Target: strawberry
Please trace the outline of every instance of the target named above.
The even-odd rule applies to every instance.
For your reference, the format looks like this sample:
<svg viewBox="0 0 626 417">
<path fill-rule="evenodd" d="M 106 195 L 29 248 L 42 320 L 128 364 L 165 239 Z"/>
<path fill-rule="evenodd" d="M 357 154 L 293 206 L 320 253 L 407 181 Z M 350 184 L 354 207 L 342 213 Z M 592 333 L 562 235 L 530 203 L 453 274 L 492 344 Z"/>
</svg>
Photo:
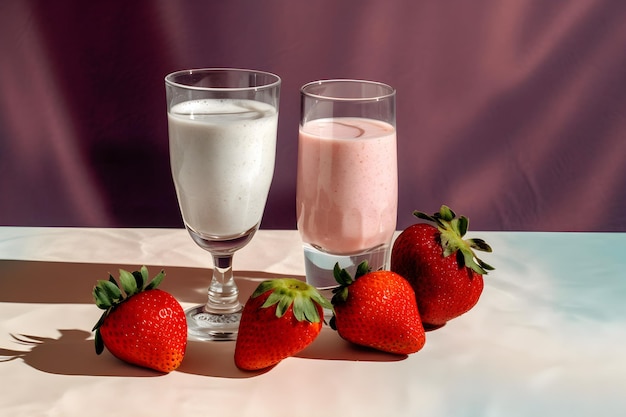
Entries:
<svg viewBox="0 0 626 417">
<path fill-rule="evenodd" d="M 245 305 L 242 314 L 235 349 L 234 358 L 236 366 L 243 370 L 259 370 L 275 365 L 285 358 L 292 356 L 306 348 L 320 333 L 323 320 L 323 307 L 332 308 L 330 302 L 321 295 L 317 289 L 300 280 L 284 278 L 264 281 L 258 286 Z"/>
<path fill-rule="evenodd" d="M 347 271 L 340 269 L 337 263 L 334 269 L 335 277 L 340 286 L 333 290 L 334 295 L 331 301 L 334 307 L 334 315 L 330 323 L 331 327 L 337 331 L 341 337 L 353 343 L 396 354 L 410 354 L 418 351 L 425 345 L 425 334 L 418 311 L 413 290 L 408 282 L 402 276 L 390 271 L 382 271 L 368 272 L 368 265 L 366 260 L 357 267 L 354 280 Z"/>
<path fill-rule="evenodd" d="M 440 327 L 450 320 L 470 310 L 478 301 L 483 289 L 483 275 L 494 268 L 476 257 L 473 250 L 492 252 L 491 247 L 482 239 L 463 239 L 468 227 L 468 219 L 463 216 L 459 217 L 448 207 L 442 204 L 440 211 L 431 216 L 417 211 L 412 213 L 417 217 L 436 224 L 418 223 L 410 226 L 399 235 L 392 248 L 391 259 L 391 270 L 405 277 L 411 284 L 415 292 L 418 307 L 423 324 L 428 330 Z"/>
<path fill-rule="evenodd" d="M 187 342 L 187 326 L 185 314 L 181 306 L 171 294 L 156 288 L 165 276 L 163 270 L 148 283 L 149 276 L 147 268 L 143 266 L 140 271 L 131 272 L 120 270 L 121 289 L 114 277 L 109 274 L 109 280 L 99 280 L 93 291 L 94 300 L 98 307 L 105 310 L 100 319 L 94 327 L 96 353 L 100 354 L 106 348 L 116 357 L 129 363 L 167 373 L 178 368 L 184 358 Z"/>
</svg>

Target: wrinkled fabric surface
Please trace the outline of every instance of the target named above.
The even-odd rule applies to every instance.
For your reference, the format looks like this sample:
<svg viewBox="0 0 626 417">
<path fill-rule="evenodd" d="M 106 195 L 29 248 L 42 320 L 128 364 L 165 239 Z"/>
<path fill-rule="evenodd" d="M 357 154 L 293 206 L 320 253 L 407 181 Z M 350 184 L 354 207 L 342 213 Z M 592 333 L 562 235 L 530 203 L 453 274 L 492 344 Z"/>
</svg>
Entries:
<svg viewBox="0 0 626 417">
<path fill-rule="evenodd" d="M 449 417 L 520 416 L 621 417 L 626 409 L 626 355 L 626 281 L 624 277 L 626 234 L 490 232 L 475 233 L 492 244 L 494 252 L 483 257 L 497 269 L 485 278 L 485 290 L 473 310 L 428 334 L 424 349 L 406 358 L 351 347 L 327 326 L 308 349 L 261 374 L 239 372 L 233 363 L 234 342 L 191 342 L 180 369 L 165 376 L 124 364 L 107 353 L 95 356 L 91 331 L 100 314 L 89 295 L 95 282 L 120 269 L 147 265 L 153 274 L 163 267 L 167 275 L 161 287 L 171 292 L 185 307 L 204 301 L 211 266 L 207 254 L 195 245 L 183 229 L 22 228 L 0 226 L 0 380 L 2 384 L 0 415 L 13 417 L 41 415 L 73 417 L 88 413 L 94 417 L 116 415 L 111 409 L 94 404 L 124 407 L 124 415 L 304 416 L 410 416 Z M 304 269 L 299 235 L 294 231 L 261 230 L 235 257 L 235 270 L 244 300 L 262 278 L 287 276 L 303 278 Z"/>
<path fill-rule="evenodd" d="M 625 2 L 617 0 L 529 0 L 460 2 L 328 0 L 306 1 L 250 1 L 110 2 L 5 0 L 0 5 L 0 224 L 20 226 L 173 227 L 182 226 L 169 169 L 163 76 L 174 70 L 202 67 L 247 67 L 275 72 L 283 78 L 281 110 L 275 175 L 262 227 L 276 229 L 295 229 L 295 174 L 300 85 L 322 78 L 361 78 L 387 82 L 397 89 L 397 117 L 400 185 L 398 230 L 413 222 L 412 210 L 435 212 L 443 202 L 469 217 L 477 230 L 574 231 L 626 231 L 626 83 L 626 47 Z"/>
</svg>

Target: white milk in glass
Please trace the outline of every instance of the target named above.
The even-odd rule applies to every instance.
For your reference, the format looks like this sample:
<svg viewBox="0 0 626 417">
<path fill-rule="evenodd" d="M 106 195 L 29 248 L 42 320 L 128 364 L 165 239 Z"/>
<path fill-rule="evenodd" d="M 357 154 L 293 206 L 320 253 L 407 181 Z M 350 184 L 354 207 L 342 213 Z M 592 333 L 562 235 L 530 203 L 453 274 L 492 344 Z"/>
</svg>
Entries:
<svg viewBox="0 0 626 417">
<path fill-rule="evenodd" d="M 168 115 L 172 174 L 184 221 L 189 228 L 206 237 L 233 237 L 254 228 L 261 220 L 273 175 L 275 156 L 278 114 L 275 108 L 268 104 L 251 100 L 221 99 L 204 99 L 180 103 L 172 107 Z"/>
</svg>

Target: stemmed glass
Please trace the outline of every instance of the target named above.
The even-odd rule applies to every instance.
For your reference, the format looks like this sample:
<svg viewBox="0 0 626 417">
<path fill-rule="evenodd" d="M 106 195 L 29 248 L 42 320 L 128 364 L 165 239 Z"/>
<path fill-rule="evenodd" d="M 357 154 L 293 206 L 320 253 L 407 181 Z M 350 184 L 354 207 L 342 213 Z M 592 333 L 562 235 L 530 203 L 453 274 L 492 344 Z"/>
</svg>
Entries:
<svg viewBox="0 0 626 417">
<path fill-rule="evenodd" d="M 239 291 L 232 272 L 233 254 L 251 240 L 261 221 L 274 171 L 280 86 L 282 80 L 276 75 L 256 70 L 209 68 L 173 72 L 165 77 L 168 118 L 171 169 L 183 221 L 193 241 L 212 255 L 214 268 L 206 303 L 186 310 L 190 338 L 201 340 L 235 340 L 238 330 L 242 307 L 238 297 Z"/>
</svg>

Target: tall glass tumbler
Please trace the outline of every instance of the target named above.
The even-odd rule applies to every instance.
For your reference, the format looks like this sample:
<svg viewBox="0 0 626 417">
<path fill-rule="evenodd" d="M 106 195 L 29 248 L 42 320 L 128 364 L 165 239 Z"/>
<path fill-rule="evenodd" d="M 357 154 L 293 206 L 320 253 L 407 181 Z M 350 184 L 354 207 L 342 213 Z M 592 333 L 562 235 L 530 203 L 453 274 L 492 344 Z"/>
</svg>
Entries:
<svg viewBox="0 0 626 417">
<path fill-rule="evenodd" d="M 214 267 L 208 291 L 207 302 L 187 311 L 188 333 L 191 338 L 203 340 L 232 340 L 236 338 L 242 309 L 239 299 L 239 293 L 232 271 L 232 255 L 251 240 L 261 221 L 273 176 L 275 161 L 279 99 L 281 80 L 277 75 L 254 70 L 217 68 L 177 71 L 165 77 L 168 118 L 171 171 L 184 223 L 193 241 L 212 255 Z"/>
<path fill-rule="evenodd" d="M 398 190 L 395 102 L 395 91 L 391 86 L 377 82 L 347 79 L 313 81 L 301 87 L 301 108 L 299 134 L 296 205 L 297 209 L 297 225 L 303 242 L 307 282 L 322 290 L 336 286 L 332 270 L 336 262 L 353 273 L 359 263 L 366 259 L 373 270 L 388 268 L 391 240 L 396 227 Z"/>
</svg>

